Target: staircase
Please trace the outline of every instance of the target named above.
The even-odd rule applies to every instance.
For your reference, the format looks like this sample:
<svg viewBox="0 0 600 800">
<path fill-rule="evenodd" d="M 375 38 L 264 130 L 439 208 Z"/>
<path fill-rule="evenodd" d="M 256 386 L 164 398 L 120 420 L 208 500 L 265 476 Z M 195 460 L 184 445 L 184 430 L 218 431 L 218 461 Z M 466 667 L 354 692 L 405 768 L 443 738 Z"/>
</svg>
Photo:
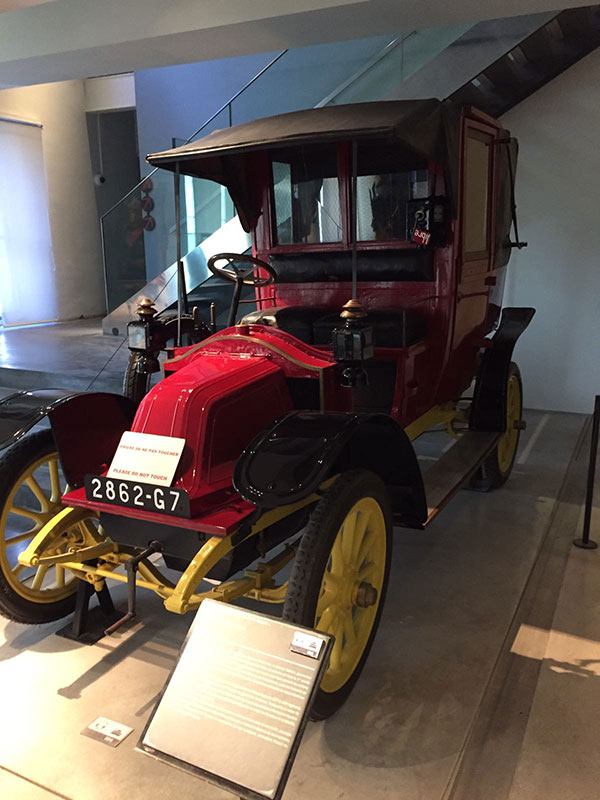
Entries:
<svg viewBox="0 0 600 800">
<path fill-rule="evenodd" d="M 499 117 L 538 90 L 600 45 L 600 6 L 594 5 L 580 8 L 568 9 L 554 16 L 537 30 L 451 94 L 451 99 L 457 102 L 477 106 L 492 116 Z"/>
</svg>

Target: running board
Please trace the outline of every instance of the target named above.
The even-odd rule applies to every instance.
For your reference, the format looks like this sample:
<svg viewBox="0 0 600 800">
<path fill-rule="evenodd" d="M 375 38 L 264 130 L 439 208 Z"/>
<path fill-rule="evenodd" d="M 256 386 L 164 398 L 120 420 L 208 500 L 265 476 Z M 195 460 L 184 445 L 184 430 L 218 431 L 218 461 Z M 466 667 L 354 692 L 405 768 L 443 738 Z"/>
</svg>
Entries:
<svg viewBox="0 0 600 800">
<path fill-rule="evenodd" d="M 429 524 L 441 510 L 461 488 L 495 446 L 502 434 L 495 432 L 468 431 L 427 470 L 424 476 L 425 495 L 427 500 L 428 514 L 425 526 Z"/>
</svg>

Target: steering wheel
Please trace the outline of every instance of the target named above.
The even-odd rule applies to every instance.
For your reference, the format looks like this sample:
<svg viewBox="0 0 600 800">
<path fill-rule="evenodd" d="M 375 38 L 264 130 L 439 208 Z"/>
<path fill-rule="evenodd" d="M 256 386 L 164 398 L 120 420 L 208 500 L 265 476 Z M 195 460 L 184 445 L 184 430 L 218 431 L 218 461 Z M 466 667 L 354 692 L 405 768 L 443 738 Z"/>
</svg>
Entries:
<svg viewBox="0 0 600 800">
<path fill-rule="evenodd" d="M 230 253 L 219 253 L 210 257 L 207 262 L 207 267 L 212 274 L 224 281 L 234 283 L 235 287 L 228 319 L 228 328 L 234 325 L 238 310 L 243 286 L 260 287 L 272 284 L 277 278 L 277 272 L 267 263 L 250 255 Z M 268 273 L 266 277 L 255 276 L 254 273 L 257 268 L 263 269 Z M 236 265 L 241 263 L 252 265 L 248 268 L 241 268 Z M 220 261 L 226 261 L 227 265 L 219 267 L 215 265 Z"/>
<path fill-rule="evenodd" d="M 271 265 L 251 255 L 228 253 L 224 252 L 212 256 L 208 259 L 207 266 L 211 273 L 220 279 L 238 284 L 255 287 L 265 286 L 274 283 L 278 275 Z M 267 273 L 267 277 L 254 276 L 256 268 L 264 269 Z M 250 264 L 251 268 L 241 269 L 236 264 Z M 216 267 L 218 261 L 226 261 L 228 265 Z"/>
</svg>

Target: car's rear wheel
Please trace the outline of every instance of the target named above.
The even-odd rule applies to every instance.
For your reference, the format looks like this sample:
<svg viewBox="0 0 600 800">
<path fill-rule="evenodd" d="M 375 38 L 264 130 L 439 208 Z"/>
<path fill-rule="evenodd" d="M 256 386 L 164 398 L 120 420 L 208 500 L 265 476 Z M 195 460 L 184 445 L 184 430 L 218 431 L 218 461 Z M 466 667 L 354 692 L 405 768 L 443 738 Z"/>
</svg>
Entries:
<svg viewBox="0 0 600 800">
<path fill-rule="evenodd" d="M 59 565 L 53 566 L 25 567 L 19 563 L 18 558 L 39 531 L 62 507 L 61 498 L 65 484 L 51 430 L 44 430 L 29 435 L 11 447 L 0 460 L 0 614 L 18 622 L 36 624 L 58 620 L 74 610 L 77 579 Z"/>
<path fill-rule="evenodd" d="M 506 482 L 513 468 L 517 452 L 520 436 L 520 432 L 523 427 L 522 414 L 523 407 L 522 400 L 522 383 L 519 369 L 515 362 L 510 363 L 506 387 L 506 429 L 495 448 L 485 460 L 471 481 L 471 487 L 483 491 L 489 491 L 500 487 Z"/>
<path fill-rule="evenodd" d="M 312 719 L 324 719 L 336 711 L 348 697 L 364 666 L 378 627 L 388 581 L 391 558 L 392 534 L 391 514 L 387 490 L 377 475 L 366 471 L 358 470 L 343 474 L 326 493 L 316 506 L 302 535 L 289 583 L 283 613 L 285 619 L 332 634 L 335 638 L 329 664 L 316 697 L 311 713 Z"/>
</svg>

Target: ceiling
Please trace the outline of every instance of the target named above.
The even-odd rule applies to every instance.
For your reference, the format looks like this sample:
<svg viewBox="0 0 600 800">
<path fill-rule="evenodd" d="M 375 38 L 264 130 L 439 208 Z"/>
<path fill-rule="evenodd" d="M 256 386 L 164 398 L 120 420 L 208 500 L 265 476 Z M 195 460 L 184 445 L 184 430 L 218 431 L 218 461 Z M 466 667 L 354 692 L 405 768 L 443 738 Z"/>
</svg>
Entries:
<svg viewBox="0 0 600 800">
<path fill-rule="evenodd" d="M 235 0 L 131 0 L 0 0 L 0 53 L 0 88 L 119 73 L 161 66 L 263 52 L 312 44 L 444 25 L 466 21 L 477 21 L 581 5 L 581 0 L 564 0 L 558 7 L 550 0 L 465 0 L 449 3 L 445 0 L 259 0 L 242 2 Z"/>
</svg>

